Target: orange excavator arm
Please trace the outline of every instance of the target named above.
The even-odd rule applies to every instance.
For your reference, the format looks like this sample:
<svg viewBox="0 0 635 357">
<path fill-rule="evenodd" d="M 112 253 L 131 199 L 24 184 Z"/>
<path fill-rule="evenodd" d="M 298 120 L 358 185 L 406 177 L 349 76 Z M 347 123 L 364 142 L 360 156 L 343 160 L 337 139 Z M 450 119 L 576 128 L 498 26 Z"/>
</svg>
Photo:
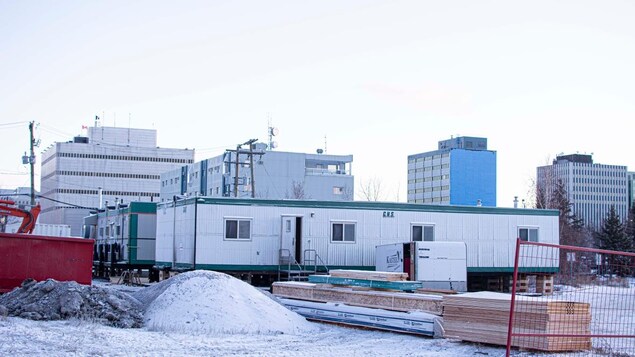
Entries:
<svg viewBox="0 0 635 357">
<path fill-rule="evenodd" d="M 38 204 L 30 210 L 24 210 L 16 207 L 12 207 L 16 202 L 9 200 L 0 200 L 0 216 L 11 216 L 24 218 L 21 224 L 16 233 L 26 233 L 30 234 L 33 232 L 38 217 L 41 209 L 40 205 Z"/>
</svg>

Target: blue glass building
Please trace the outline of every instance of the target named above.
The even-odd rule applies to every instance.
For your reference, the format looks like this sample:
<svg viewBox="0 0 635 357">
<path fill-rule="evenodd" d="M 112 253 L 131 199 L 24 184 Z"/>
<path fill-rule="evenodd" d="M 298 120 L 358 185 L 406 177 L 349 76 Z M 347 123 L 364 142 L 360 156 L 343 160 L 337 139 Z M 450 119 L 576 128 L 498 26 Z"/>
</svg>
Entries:
<svg viewBox="0 0 635 357">
<path fill-rule="evenodd" d="M 487 139 L 475 137 L 458 137 L 438 142 L 438 150 L 416 154 L 408 156 L 408 203 L 414 203 L 464 205 L 496 206 L 496 151 L 487 150 Z"/>
</svg>

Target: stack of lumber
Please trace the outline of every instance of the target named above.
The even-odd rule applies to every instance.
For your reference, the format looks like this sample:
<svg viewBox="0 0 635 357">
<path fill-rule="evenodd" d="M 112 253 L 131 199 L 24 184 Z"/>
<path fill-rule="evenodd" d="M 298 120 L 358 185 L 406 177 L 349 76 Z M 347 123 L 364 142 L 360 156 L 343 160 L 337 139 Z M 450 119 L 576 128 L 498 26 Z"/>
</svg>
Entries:
<svg viewBox="0 0 635 357">
<path fill-rule="evenodd" d="M 398 292 L 391 292 L 371 290 L 357 290 L 353 288 L 340 286 L 331 286 L 327 284 L 320 284 L 300 282 L 275 282 L 272 286 L 272 293 L 277 296 L 288 298 L 320 302 L 339 302 L 355 306 L 378 308 L 396 311 L 421 311 L 438 315 L 442 315 L 442 297 L 435 295 L 418 294 Z"/>
<path fill-rule="evenodd" d="M 283 305 L 309 319 L 391 331 L 438 337 L 442 337 L 441 319 L 442 309 L 442 296 L 408 293 L 403 291 L 414 291 L 422 286 L 420 282 L 407 281 L 407 273 L 349 270 L 332 270 L 329 275 L 309 275 L 309 282 L 275 282 L 272 286 L 272 294 L 277 296 Z"/>
<path fill-rule="evenodd" d="M 448 295 L 443 297 L 443 325 L 446 338 L 455 338 L 467 341 L 501 345 L 506 345 L 511 301 L 511 295 L 501 293 L 480 292 L 466 294 Z M 589 304 L 566 301 L 562 301 L 540 297 L 517 296 L 514 316 L 513 329 L 513 334 L 578 335 L 590 335 L 590 326 L 591 316 Z M 512 336 L 512 347 L 553 352 L 562 351 L 574 351 L 587 350 L 591 348 L 591 337 L 569 337 L 547 336 Z"/>
</svg>

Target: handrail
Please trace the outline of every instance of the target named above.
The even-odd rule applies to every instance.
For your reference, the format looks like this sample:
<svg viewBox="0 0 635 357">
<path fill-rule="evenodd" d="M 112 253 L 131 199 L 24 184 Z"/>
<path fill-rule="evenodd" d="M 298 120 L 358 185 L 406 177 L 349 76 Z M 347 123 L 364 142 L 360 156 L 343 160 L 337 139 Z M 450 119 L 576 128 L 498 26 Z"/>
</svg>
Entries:
<svg viewBox="0 0 635 357">
<path fill-rule="evenodd" d="M 292 264 L 300 270 L 303 270 L 299 263 L 294 259 L 296 258 L 292 256 L 290 250 L 288 249 L 279 249 L 278 275 L 278 281 L 282 280 L 281 279 L 281 266 L 285 264 L 283 262 L 282 264 L 283 258 L 286 258 L 286 262 L 288 274 L 290 274 Z M 282 254 L 286 252 L 287 254 L 285 255 Z"/>
<path fill-rule="evenodd" d="M 328 273 L 329 269 L 328 268 L 324 262 L 315 249 L 306 249 L 304 252 L 304 257 L 303 262 L 305 266 L 310 266 L 312 261 L 313 265 L 313 272 L 317 274 L 318 263 L 319 261 L 320 266 L 324 268 L 327 273 Z M 310 258 L 310 253 L 313 253 L 313 259 Z"/>
</svg>

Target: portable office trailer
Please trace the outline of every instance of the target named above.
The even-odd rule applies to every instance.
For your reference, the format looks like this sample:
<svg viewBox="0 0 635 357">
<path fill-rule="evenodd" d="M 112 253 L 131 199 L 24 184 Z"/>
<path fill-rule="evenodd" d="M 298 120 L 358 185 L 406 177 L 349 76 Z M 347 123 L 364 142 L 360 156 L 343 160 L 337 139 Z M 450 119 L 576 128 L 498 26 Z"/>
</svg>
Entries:
<svg viewBox="0 0 635 357">
<path fill-rule="evenodd" d="M 130 202 L 129 204 L 107 207 L 101 211 L 84 218 L 84 237 L 96 239 L 93 260 L 96 275 L 103 276 L 118 274 L 123 270 L 136 269 L 150 269 L 155 265 L 156 237 L 156 203 L 150 202 Z"/>
<path fill-rule="evenodd" d="M 324 264 L 330 268 L 375 270 L 375 247 L 379 245 L 413 241 L 449 241 L 466 242 L 468 274 L 512 274 L 516 237 L 547 243 L 558 243 L 558 211 L 546 210 L 461 206 L 444 206 L 398 203 L 368 202 L 342 202 L 299 200 L 276 200 L 192 197 L 182 200 L 160 203 L 157 209 L 157 244 L 156 255 L 157 265 L 170 268 L 205 269 L 234 272 L 275 271 L 290 258 L 301 264 Z M 556 272 L 558 264 L 556 260 L 552 267 L 542 269 Z"/>
</svg>

